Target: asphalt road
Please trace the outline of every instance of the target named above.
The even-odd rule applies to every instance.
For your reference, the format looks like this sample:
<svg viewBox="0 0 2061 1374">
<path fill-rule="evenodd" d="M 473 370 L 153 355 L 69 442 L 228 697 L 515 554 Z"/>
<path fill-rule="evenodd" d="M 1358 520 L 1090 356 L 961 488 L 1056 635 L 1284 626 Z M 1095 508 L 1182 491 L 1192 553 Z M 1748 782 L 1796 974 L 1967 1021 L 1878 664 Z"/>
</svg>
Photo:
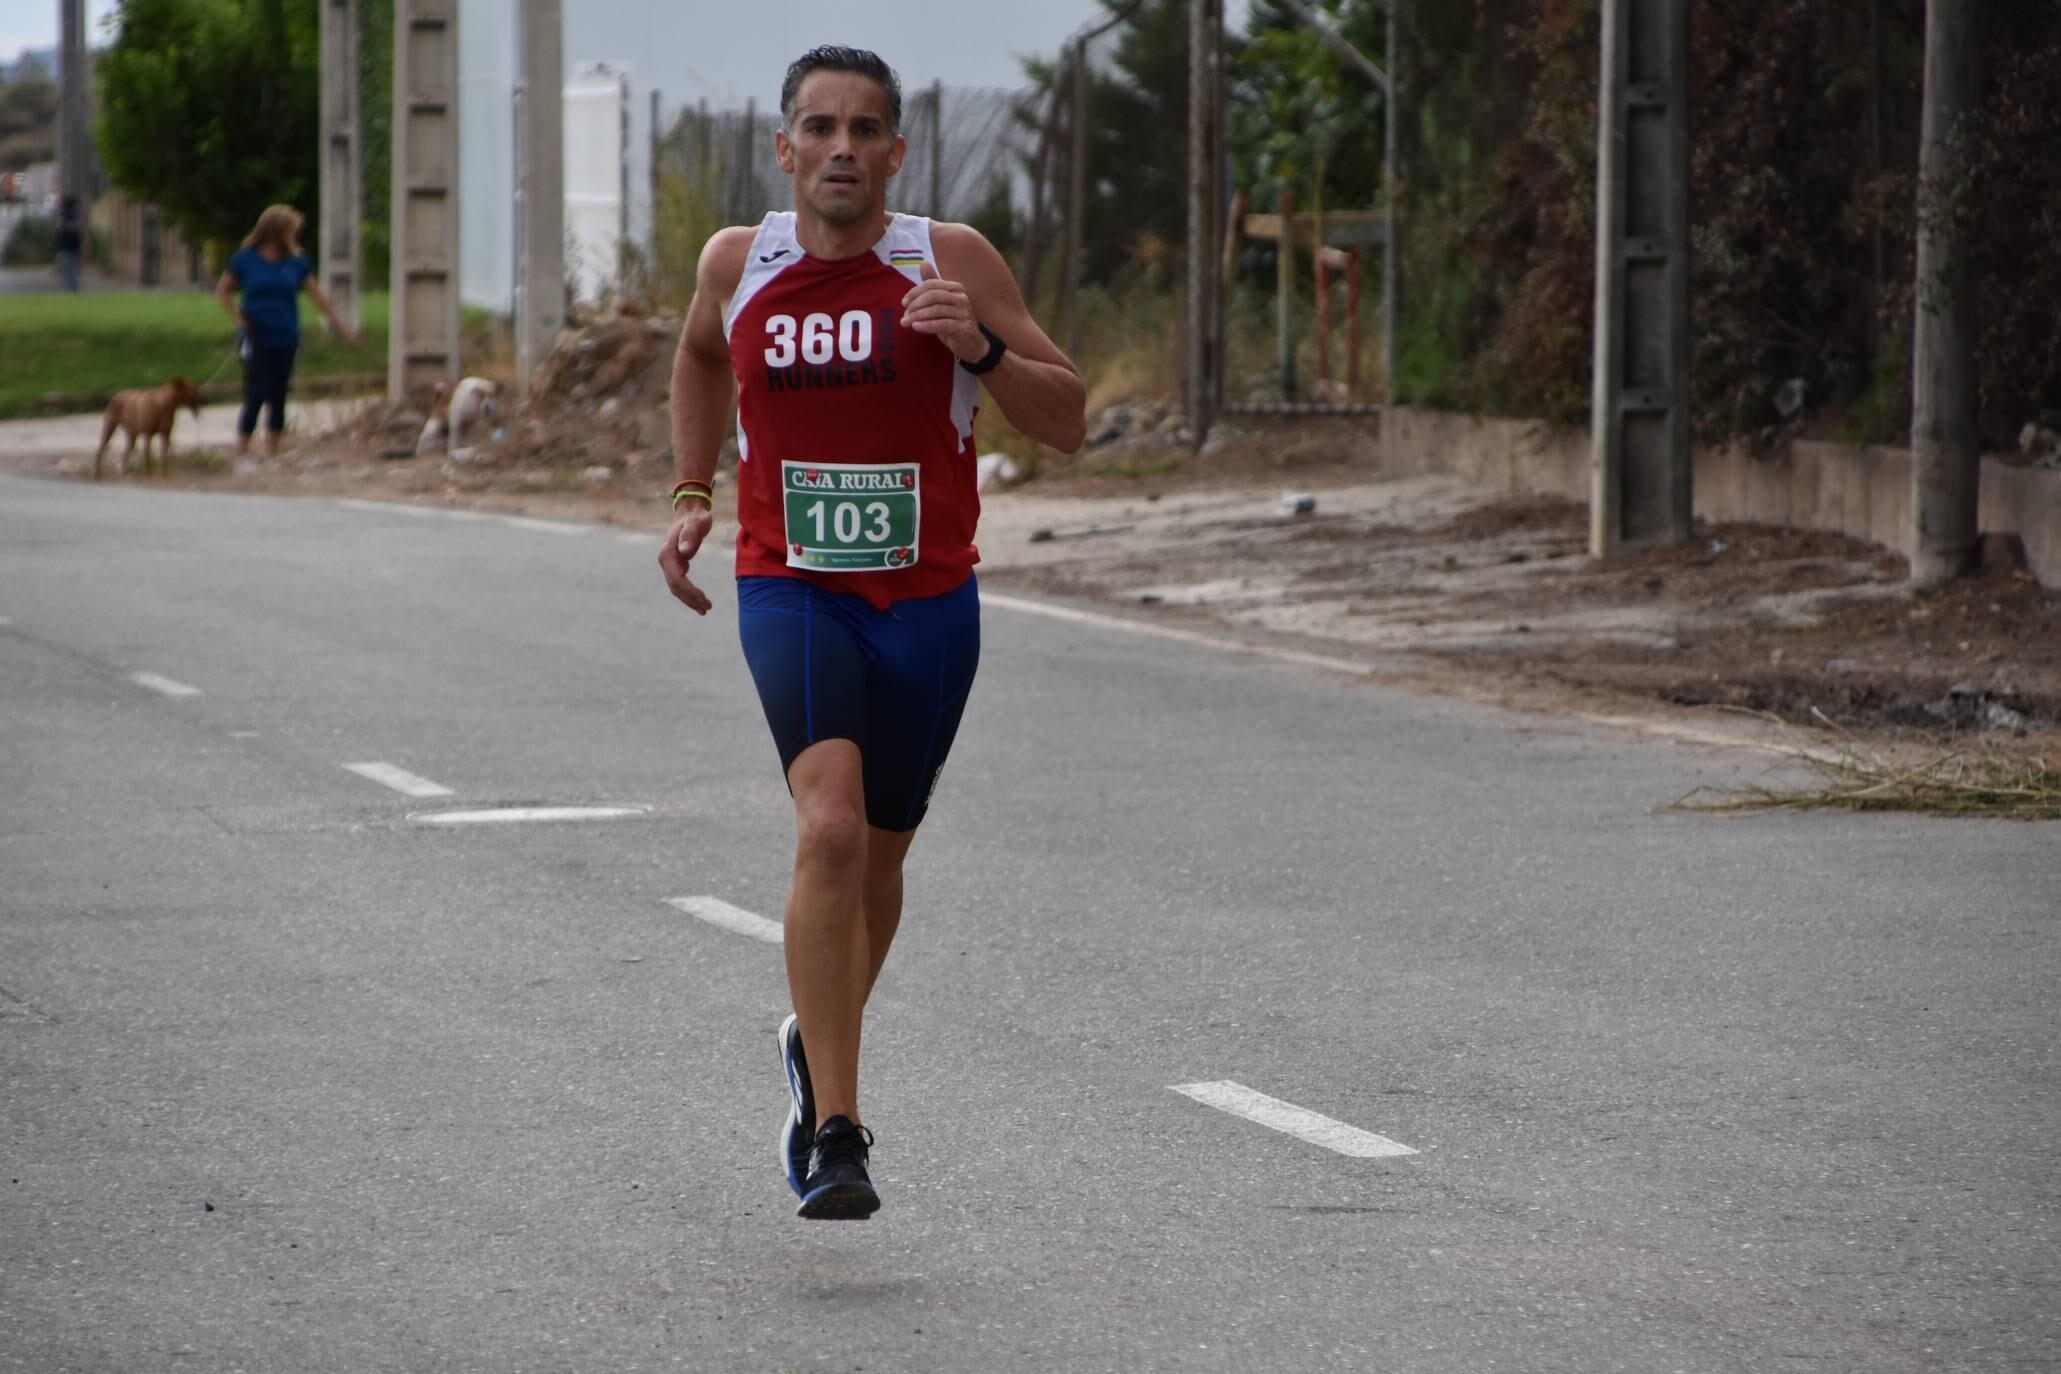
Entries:
<svg viewBox="0 0 2061 1374">
<path fill-rule="evenodd" d="M 797 1222 L 773 1152 L 783 1101 L 772 1035 L 786 1009 L 779 949 L 668 905 L 698 895 L 777 917 L 792 836 L 783 792 L 737 647 L 727 583 L 704 623 L 665 597 L 647 537 L 487 517 L 0 479 L 0 1368 L 48 1371 L 1962 1370 L 2061 1368 L 2055 1000 L 2061 860 L 2053 827 L 1821 815 L 1722 822 L 1653 810 L 1696 783 L 1751 775 L 1739 756 L 1410 696 L 1318 670 L 990 607 L 981 682 L 912 865 L 907 919 L 870 1018 L 865 1100 L 885 1210 L 863 1226 Z M 1172 1089 L 1228 1081 L 1415 1151 L 1362 1158 L 1240 1118 Z M 650 807 L 616 821 L 434 826 L 410 814 L 532 803 Z M 450 790 L 415 798 L 344 766 L 373 762 Z"/>
</svg>

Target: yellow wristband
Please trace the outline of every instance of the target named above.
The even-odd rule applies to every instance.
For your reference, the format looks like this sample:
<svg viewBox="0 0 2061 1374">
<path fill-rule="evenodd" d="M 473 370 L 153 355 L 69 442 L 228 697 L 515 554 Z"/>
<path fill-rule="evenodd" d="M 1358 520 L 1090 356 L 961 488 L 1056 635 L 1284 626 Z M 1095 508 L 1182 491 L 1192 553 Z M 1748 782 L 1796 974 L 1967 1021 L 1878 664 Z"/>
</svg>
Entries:
<svg viewBox="0 0 2061 1374">
<path fill-rule="evenodd" d="M 712 512 L 713 502 L 711 493 L 690 489 L 684 489 L 673 493 L 672 506 L 676 511 L 682 500 L 689 498 L 698 498 L 705 502 Z"/>
</svg>

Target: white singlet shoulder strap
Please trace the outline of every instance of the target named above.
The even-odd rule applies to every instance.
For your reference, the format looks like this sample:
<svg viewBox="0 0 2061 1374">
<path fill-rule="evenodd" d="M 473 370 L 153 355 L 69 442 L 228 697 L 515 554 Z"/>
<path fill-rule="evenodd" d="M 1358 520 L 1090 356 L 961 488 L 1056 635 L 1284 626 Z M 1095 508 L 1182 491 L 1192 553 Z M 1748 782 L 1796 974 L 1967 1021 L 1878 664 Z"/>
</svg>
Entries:
<svg viewBox="0 0 2061 1374">
<path fill-rule="evenodd" d="M 921 280 L 921 263 L 928 260 L 934 264 L 930 233 L 931 222 L 928 218 L 897 213 L 892 216 L 886 232 L 875 246 L 875 252 L 883 262 L 899 271 L 913 283 Z"/>
<path fill-rule="evenodd" d="M 781 271 L 799 261 L 803 255 L 796 232 L 796 213 L 791 211 L 769 211 L 756 231 L 746 260 L 745 269 L 724 313 L 723 330 L 727 341 L 735 319 L 752 297 Z"/>
</svg>

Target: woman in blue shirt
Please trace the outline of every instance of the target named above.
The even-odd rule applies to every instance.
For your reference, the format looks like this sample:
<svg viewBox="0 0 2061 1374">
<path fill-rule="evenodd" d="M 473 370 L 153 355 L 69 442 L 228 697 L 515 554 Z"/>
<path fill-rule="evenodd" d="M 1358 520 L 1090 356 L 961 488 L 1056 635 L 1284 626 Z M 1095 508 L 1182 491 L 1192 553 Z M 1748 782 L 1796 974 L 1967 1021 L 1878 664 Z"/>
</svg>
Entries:
<svg viewBox="0 0 2061 1374">
<path fill-rule="evenodd" d="M 304 217 L 290 205 L 268 206 L 241 248 L 231 257 L 217 286 L 218 299 L 240 328 L 244 341 L 245 399 L 238 426 L 237 455 L 247 453 L 261 406 L 267 413 L 267 456 L 277 457 L 285 418 L 285 398 L 299 342 L 298 294 L 305 291 L 325 317 L 331 329 L 350 344 L 357 334 L 340 320 L 298 242 Z"/>
</svg>

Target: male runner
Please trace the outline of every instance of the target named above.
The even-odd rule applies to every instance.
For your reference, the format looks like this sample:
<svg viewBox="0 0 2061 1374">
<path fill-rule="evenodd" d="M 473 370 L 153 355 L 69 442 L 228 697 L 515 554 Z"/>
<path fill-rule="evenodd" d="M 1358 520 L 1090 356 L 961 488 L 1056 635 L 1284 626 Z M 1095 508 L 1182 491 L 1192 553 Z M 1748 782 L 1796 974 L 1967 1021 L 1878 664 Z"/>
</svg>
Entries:
<svg viewBox="0 0 2061 1374">
<path fill-rule="evenodd" d="M 787 69 L 775 153 L 794 186 L 794 209 L 715 234 L 704 248 L 672 378 L 677 517 L 659 553 L 668 589 L 699 615 L 712 605 L 688 571 L 712 524 L 712 480 L 735 379 L 739 424 L 737 580 L 741 639 L 793 796 L 798 842 L 785 918 L 785 951 L 793 1010 L 779 1037 L 791 1097 L 781 1154 L 803 1218 L 865 1218 L 880 1206 L 865 1166 L 872 1135 L 859 1123 L 858 1076 L 862 1013 L 901 918 L 904 860 L 951 745 L 974 676 L 979 650 L 974 419 L 983 385 L 1020 433 L 1069 452 L 1085 438 L 1084 386 L 1075 368 L 1035 324 L 1000 253 L 972 227 L 887 212 L 887 185 L 904 161 L 899 79 L 873 52 L 819 46 Z"/>
</svg>

